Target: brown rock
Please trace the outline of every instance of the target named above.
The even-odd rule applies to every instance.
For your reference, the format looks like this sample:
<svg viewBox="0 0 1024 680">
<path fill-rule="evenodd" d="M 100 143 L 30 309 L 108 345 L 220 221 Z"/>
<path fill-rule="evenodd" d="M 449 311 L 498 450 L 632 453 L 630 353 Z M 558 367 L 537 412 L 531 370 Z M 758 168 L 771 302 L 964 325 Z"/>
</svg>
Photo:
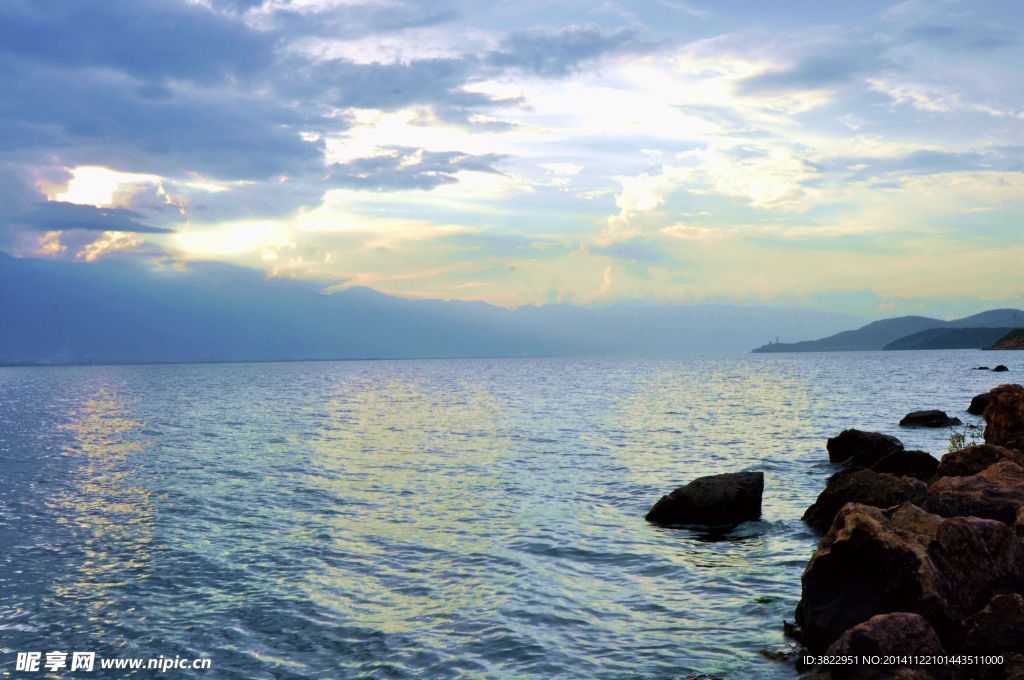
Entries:
<svg viewBox="0 0 1024 680">
<path fill-rule="evenodd" d="M 982 415 L 985 409 L 991 402 L 991 395 L 988 391 L 977 395 L 973 397 L 967 410 L 971 415 Z"/>
<path fill-rule="evenodd" d="M 985 439 L 986 443 L 1013 449 L 1024 452 L 1024 386 L 1013 384 L 1006 384 L 995 388 L 990 392 L 992 401 L 983 414 L 986 422 Z"/>
<path fill-rule="evenodd" d="M 944 650 L 935 631 L 925 618 L 916 613 L 896 612 L 874 616 L 844 632 L 826 651 L 826 655 L 853 656 L 910 656 L 945 655 Z M 891 666 L 870 665 L 836 666 L 831 669 L 832 677 L 838 680 L 853 678 L 868 680 L 879 680 L 897 677 L 914 677 L 948 679 L 953 677 L 950 667 L 930 666 Z M 920 675 L 895 676 L 896 670 L 917 671 Z"/>
<path fill-rule="evenodd" d="M 920 480 L 927 481 L 933 478 L 940 462 L 925 451 L 911 450 L 909 451 L 900 451 L 887 455 L 871 467 L 872 471 L 900 476 L 913 477 Z"/>
<path fill-rule="evenodd" d="M 807 509 L 802 518 L 807 524 L 823 534 L 832 524 L 837 512 L 847 503 L 857 503 L 882 508 L 887 508 L 908 501 L 919 503 L 925 499 L 928 490 L 924 483 L 916 479 L 900 477 L 890 474 L 881 474 L 867 469 L 853 469 L 837 473 L 830 477 L 825 488 L 814 503 Z"/>
<path fill-rule="evenodd" d="M 652 507 L 645 517 L 647 521 L 662 524 L 734 524 L 759 518 L 761 514 L 761 505 L 764 482 L 763 472 L 738 472 L 700 477 L 664 496 Z"/>
<path fill-rule="evenodd" d="M 904 448 L 902 442 L 895 437 L 875 432 L 869 432 L 853 429 L 843 430 L 837 437 L 827 439 L 827 445 L 830 461 L 836 463 L 850 461 L 854 466 L 869 467 L 887 455 Z"/>
<path fill-rule="evenodd" d="M 945 477 L 968 476 L 978 474 L 993 464 L 1004 461 L 1014 462 L 1024 467 L 1024 454 L 1003 447 L 986 444 L 978 444 L 948 453 L 942 456 L 936 471 L 937 477 Z"/>
<path fill-rule="evenodd" d="M 797 623 L 803 628 L 805 644 L 813 654 L 828 648 L 844 631 L 878 614 L 906 612 L 922 614 L 934 628 L 947 649 L 957 649 L 963 641 L 959 622 L 985 605 L 994 594 L 1018 591 L 1024 584 L 1024 547 L 1011 529 L 1001 522 L 970 517 L 943 518 L 908 503 L 886 510 L 849 503 L 839 513 L 829 532 L 825 535 L 802 575 L 802 598 L 797 610 Z"/>
<path fill-rule="evenodd" d="M 967 646 L 970 650 L 980 653 L 1019 652 L 1024 651 L 1024 598 L 1018 593 L 995 595 L 982 610 L 964 620 L 965 638 Z"/>
<path fill-rule="evenodd" d="M 971 516 L 998 520 L 1012 526 L 1016 522 L 1019 510 L 1024 503 L 1024 468 L 1012 462 L 1002 461 L 992 465 L 976 475 L 957 477 L 942 477 L 928 488 L 928 495 L 923 506 L 927 511 L 946 517 Z"/>
</svg>

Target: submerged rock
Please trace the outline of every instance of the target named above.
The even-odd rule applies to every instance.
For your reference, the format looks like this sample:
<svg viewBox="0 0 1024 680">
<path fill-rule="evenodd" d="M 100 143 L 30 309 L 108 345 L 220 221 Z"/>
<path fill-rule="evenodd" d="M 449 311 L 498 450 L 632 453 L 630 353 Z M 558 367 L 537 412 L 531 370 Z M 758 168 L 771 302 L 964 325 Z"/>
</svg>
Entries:
<svg viewBox="0 0 1024 680">
<path fill-rule="evenodd" d="M 867 469 L 855 469 L 840 472 L 830 477 L 825 488 L 814 503 L 805 511 L 802 520 L 822 534 L 828 530 L 840 509 L 848 503 L 855 503 L 882 508 L 887 508 L 908 501 L 919 503 L 925 499 L 927 492 L 927 486 L 919 480 L 882 473 Z"/>
<path fill-rule="evenodd" d="M 909 413 L 902 418 L 899 424 L 904 427 L 927 427 L 931 428 L 946 427 L 962 424 L 961 420 L 957 418 L 948 416 L 944 411 L 938 410 L 923 410 Z"/>
<path fill-rule="evenodd" d="M 992 398 L 990 392 L 986 392 L 977 395 L 973 397 L 967 410 L 967 412 L 973 415 L 982 415 L 985 409 L 991 402 Z"/>
<path fill-rule="evenodd" d="M 936 476 L 941 477 L 957 477 L 974 475 L 980 473 L 993 464 L 1004 461 L 1014 462 L 1024 467 L 1024 454 L 1003 447 L 986 444 L 979 444 L 966 447 L 943 455 L 936 470 Z"/>
<path fill-rule="evenodd" d="M 994 372 L 1006 372 L 1010 370 L 1004 365 L 997 365 L 991 370 Z"/>
<path fill-rule="evenodd" d="M 645 516 L 646 521 L 662 524 L 735 524 L 760 518 L 764 479 L 763 472 L 731 473 L 700 477 L 662 497 Z"/>
<path fill-rule="evenodd" d="M 986 371 L 990 370 L 988 366 L 979 366 L 973 369 L 974 370 L 986 370 Z"/>
<path fill-rule="evenodd" d="M 925 618 L 915 613 L 895 612 L 875 616 L 845 631 L 825 652 L 830 656 L 854 656 L 861 658 L 868 656 L 919 656 L 944 655 L 945 651 L 935 631 Z M 830 676 L 836 680 L 851 678 L 867 680 L 881 680 L 896 677 L 920 677 L 946 680 L 953 677 L 952 668 L 948 666 L 872 665 L 833 666 L 829 670 Z M 913 670 L 927 674 L 917 676 L 896 674 L 901 670 Z"/>
<path fill-rule="evenodd" d="M 928 496 L 923 506 L 928 511 L 945 517 L 970 516 L 997 520 L 1013 526 L 1024 503 L 1024 467 L 1009 461 L 1001 461 L 990 466 L 981 472 L 971 476 L 945 477 L 939 479 L 928 488 Z"/>
<path fill-rule="evenodd" d="M 900 440 L 895 437 L 876 432 L 868 432 L 855 429 L 847 429 L 835 437 L 828 439 L 827 445 L 830 461 L 834 463 L 849 461 L 855 466 L 870 467 L 886 456 L 897 451 L 903 450 L 904 446 Z"/>
<path fill-rule="evenodd" d="M 894 452 L 884 457 L 871 467 L 872 471 L 902 476 L 907 476 L 926 481 L 931 479 L 935 474 L 940 462 L 925 451 L 915 450 Z"/>
<path fill-rule="evenodd" d="M 1024 650 L 1024 598 L 1018 593 L 995 595 L 982 610 L 964 620 L 965 638 L 968 648 L 979 653 L 1020 652 Z"/>
<path fill-rule="evenodd" d="M 859 504 L 846 504 L 823 539 L 802 575 L 802 597 L 797 610 L 797 622 L 804 632 L 804 643 L 813 654 L 828 649 L 845 631 L 874 616 L 894 612 L 918 613 L 927 619 L 947 648 L 956 649 L 962 636 L 960 621 L 983 607 L 996 594 L 1018 591 L 1024 584 L 1024 546 L 1011 529 L 1001 522 L 971 517 L 942 518 L 908 503 L 886 510 Z"/>
<path fill-rule="evenodd" d="M 1013 449 L 1024 452 L 1024 387 L 1016 384 L 1006 384 L 994 388 L 990 393 L 992 400 L 989 406 L 983 414 L 986 422 L 985 443 Z"/>
</svg>

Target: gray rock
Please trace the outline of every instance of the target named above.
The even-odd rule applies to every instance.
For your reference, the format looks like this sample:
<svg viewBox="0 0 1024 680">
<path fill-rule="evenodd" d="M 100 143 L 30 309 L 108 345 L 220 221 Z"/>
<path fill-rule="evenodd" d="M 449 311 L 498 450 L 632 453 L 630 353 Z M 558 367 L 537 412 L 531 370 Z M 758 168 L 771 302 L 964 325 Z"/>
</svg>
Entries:
<svg viewBox="0 0 1024 680">
<path fill-rule="evenodd" d="M 948 416 L 944 411 L 938 410 L 923 410 L 909 413 L 899 422 L 900 426 L 907 427 L 926 427 L 931 428 L 946 427 L 963 424 L 961 420 L 957 418 Z"/>
</svg>

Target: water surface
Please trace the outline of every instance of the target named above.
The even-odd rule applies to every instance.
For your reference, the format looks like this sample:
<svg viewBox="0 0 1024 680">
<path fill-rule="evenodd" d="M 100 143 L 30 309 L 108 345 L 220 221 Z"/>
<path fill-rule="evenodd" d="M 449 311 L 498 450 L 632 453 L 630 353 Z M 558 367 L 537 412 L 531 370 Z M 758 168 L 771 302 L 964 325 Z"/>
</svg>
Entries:
<svg viewBox="0 0 1024 680">
<path fill-rule="evenodd" d="M 799 598 L 799 577 L 817 539 L 798 519 L 833 470 L 824 451 L 824 439 L 850 426 L 893 432 L 909 447 L 943 453 L 949 430 L 904 430 L 895 425 L 906 411 L 939 407 L 966 420 L 970 396 L 1016 376 L 968 370 L 994 359 L 986 352 L 951 351 L 771 355 L 663 360 L 532 359 L 20 368 L 0 368 L 0 661 L 11 671 L 16 650 L 86 649 L 103 656 L 209 656 L 216 678 L 481 677 L 678 678 L 697 671 L 732 678 L 794 678 L 796 672 L 759 655 L 784 643 L 780 628 Z M 698 475 L 757 468 L 766 473 L 764 518 L 723 537 L 648 525 L 642 515 L 660 495 Z"/>
</svg>

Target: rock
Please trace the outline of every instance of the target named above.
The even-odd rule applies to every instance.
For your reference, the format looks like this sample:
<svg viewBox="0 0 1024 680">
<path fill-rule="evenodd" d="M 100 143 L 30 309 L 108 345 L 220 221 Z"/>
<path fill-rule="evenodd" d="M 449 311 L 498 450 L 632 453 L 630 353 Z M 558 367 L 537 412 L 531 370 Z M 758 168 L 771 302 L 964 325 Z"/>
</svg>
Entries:
<svg viewBox="0 0 1024 680">
<path fill-rule="evenodd" d="M 992 401 L 983 414 L 986 422 L 985 439 L 986 443 L 1020 451 L 1024 451 L 1024 386 L 1013 384 L 1006 384 L 994 388 L 990 393 Z"/>
<path fill-rule="evenodd" d="M 826 651 L 826 655 L 851 656 L 918 656 L 945 655 L 945 651 L 935 631 L 925 618 L 915 613 L 895 612 L 874 616 L 844 632 Z M 896 676 L 895 672 L 902 669 L 924 672 L 923 678 L 948 679 L 954 677 L 950 666 L 933 666 L 868 665 L 834 666 L 830 668 L 831 676 L 837 680 L 848 678 L 879 680 L 895 677 L 916 677 L 912 675 Z"/>
<path fill-rule="evenodd" d="M 881 473 L 866 469 L 852 469 L 840 472 L 830 477 L 825 488 L 814 503 L 807 509 L 802 518 L 809 526 L 822 533 L 828 530 L 840 509 L 848 503 L 857 503 L 882 508 L 887 508 L 908 501 L 920 503 L 927 497 L 927 486 L 919 480 Z"/>
<path fill-rule="evenodd" d="M 830 461 L 834 463 L 849 461 L 855 466 L 870 467 L 887 455 L 904 448 L 902 442 L 895 437 L 875 432 L 868 432 L 855 429 L 846 429 L 836 437 L 828 439 L 827 445 Z"/>
<path fill-rule="evenodd" d="M 1001 461 L 990 466 L 981 472 L 971 476 L 949 477 L 940 478 L 928 488 L 928 494 L 923 506 L 925 510 L 945 517 L 970 516 L 997 520 L 1012 526 L 1016 523 L 1019 510 L 1024 503 L 1024 467 L 1009 461 Z"/>
<path fill-rule="evenodd" d="M 802 597 L 796 611 L 798 624 L 803 628 L 805 646 L 813 653 L 821 653 L 850 628 L 879 614 L 904 612 L 920 614 L 928 620 L 947 649 L 956 649 L 962 640 L 960 621 L 983 607 L 996 594 L 1018 591 L 1024 584 L 1024 547 L 1011 529 L 1001 522 L 971 517 L 941 518 L 907 502 L 897 507 L 885 510 L 858 504 L 846 504 L 823 539 L 802 575 Z"/>
<path fill-rule="evenodd" d="M 902 418 L 899 424 L 904 427 L 927 427 L 931 428 L 946 427 L 962 424 L 960 419 L 948 416 L 944 411 L 938 410 L 924 410 L 909 413 Z"/>
<path fill-rule="evenodd" d="M 995 595 L 982 610 L 964 620 L 965 638 L 968 649 L 983 654 L 1005 652 L 1017 652 L 1024 651 L 1024 598 L 1018 593 Z"/>
<path fill-rule="evenodd" d="M 739 472 L 701 477 L 661 498 L 646 515 L 646 521 L 662 524 L 734 524 L 759 518 L 761 514 L 761 504 L 764 482 L 763 472 Z"/>
<path fill-rule="evenodd" d="M 992 369 L 993 372 L 1007 372 L 1010 370 L 1004 365 L 998 365 L 993 368 Z"/>
<path fill-rule="evenodd" d="M 948 453 L 942 456 L 936 471 L 936 477 L 957 477 L 974 475 L 980 473 L 993 464 L 1004 461 L 1014 462 L 1024 467 L 1024 454 L 1002 447 L 986 444 L 978 444 Z"/>
<path fill-rule="evenodd" d="M 988 366 L 979 366 L 973 369 L 974 370 L 990 370 Z"/>
<path fill-rule="evenodd" d="M 768 660 L 789 665 L 795 665 L 800 661 L 803 655 L 803 648 L 797 643 L 793 642 L 789 642 L 772 649 L 765 649 L 759 650 L 759 654 Z"/>
<path fill-rule="evenodd" d="M 907 476 L 926 481 L 933 478 L 940 462 L 925 451 L 911 450 L 891 453 L 880 460 L 870 468 L 872 471 L 900 476 Z"/>
<path fill-rule="evenodd" d="M 973 415 L 982 415 L 985 409 L 991 402 L 991 394 L 986 392 L 973 397 L 967 410 L 967 412 Z"/>
</svg>

